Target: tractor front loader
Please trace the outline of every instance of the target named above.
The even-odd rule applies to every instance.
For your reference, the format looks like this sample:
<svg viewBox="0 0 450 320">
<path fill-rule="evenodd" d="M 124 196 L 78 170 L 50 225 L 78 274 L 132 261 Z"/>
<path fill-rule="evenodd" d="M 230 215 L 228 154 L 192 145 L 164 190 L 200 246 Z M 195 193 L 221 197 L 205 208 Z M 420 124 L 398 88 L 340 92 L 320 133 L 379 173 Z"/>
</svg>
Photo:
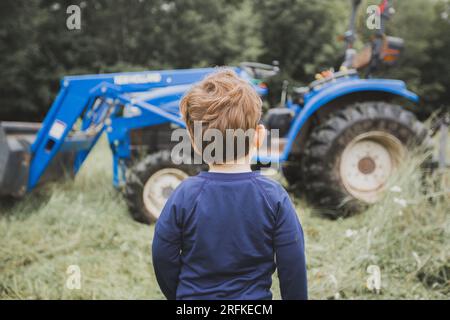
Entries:
<svg viewBox="0 0 450 320">
<path fill-rule="evenodd" d="M 136 220 L 149 223 L 157 218 L 169 194 L 184 178 L 199 171 L 202 165 L 176 165 L 171 162 L 170 150 L 177 142 L 171 141 L 171 134 L 174 129 L 186 126 L 179 115 L 179 102 L 183 94 L 194 84 L 216 69 L 213 68 L 154 71 L 64 77 L 61 82 L 61 88 L 54 102 L 42 123 L 0 122 L 0 197 L 20 198 L 33 189 L 46 182 L 69 176 L 75 176 L 101 135 L 106 132 L 113 157 L 113 185 L 123 191 L 131 213 Z M 254 83 L 254 89 L 262 95 L 267 92 L 267 88 Z M 243 68 L 233 68 L 237 73 L 246 79 L 251 80 Z"/>
</svg>

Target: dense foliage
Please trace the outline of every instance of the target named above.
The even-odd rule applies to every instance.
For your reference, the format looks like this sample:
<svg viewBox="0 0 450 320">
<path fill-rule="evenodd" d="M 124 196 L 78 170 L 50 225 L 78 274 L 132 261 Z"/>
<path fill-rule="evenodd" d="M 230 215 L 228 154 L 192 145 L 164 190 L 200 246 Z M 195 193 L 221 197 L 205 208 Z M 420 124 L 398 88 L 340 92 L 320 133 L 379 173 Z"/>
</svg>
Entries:
<svg viewBox="0 0 450 320">
<path fill-rule="evenodd" d="M 65 75 L 106 72 L 206 66 L 234 64 L 244 60 L 254 60 L 269 63 L 273 60 L 279 61 L 283 71 L 281 76 L 302 83 L 310 82 L 318 70 L 338 66 L 343 54 L 343 44 L 336 38 L 345 31 L 350 10 L 350 0 L 247 0 L 243 1 L 231 0 L 117 0 L 113 1 L 99 0 L 80 1 L 50 0 L 29 1 L 23 0 L 6 0 L 0 2 L 0 119 L 37 121 L 43 118 L 57 92 L 60 78 Z M 450 65 L 448 60 L 450 56 L 450 3 L 446 0 L 396 0 L 397 13 L 389 27 L 389 33 L 406 39 L 406 50 L 400 65 L 386 72 L 382 75 L 406 80 L 412 89 L 422 95 L 424 104 L 432 107 L 449 105 Z M 66 26 L 66 8 L 72 4 L 79 4 L 82 12 L 81 30 L 68 30 Z M 360 40 L 366 39 L 370 34 L 365 27 L 365 10 L 360 10 L 358 29 L 364 36 Z"/>
</svg>

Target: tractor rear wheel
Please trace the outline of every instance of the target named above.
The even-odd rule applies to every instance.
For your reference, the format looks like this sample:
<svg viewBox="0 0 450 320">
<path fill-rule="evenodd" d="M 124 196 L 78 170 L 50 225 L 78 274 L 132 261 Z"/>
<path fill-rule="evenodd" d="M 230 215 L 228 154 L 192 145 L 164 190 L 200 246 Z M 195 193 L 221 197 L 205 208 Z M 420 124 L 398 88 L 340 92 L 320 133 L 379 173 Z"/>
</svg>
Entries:
<svg viewBox="0 0 450 320">
<path fill-rule="evenodd" d="M 288 159 L 288 161 L 282 164 L 281 168 L 283 175 L 292 191 L 302 192 L 304 188 L 303 186 L 302 171 L 301 159 L 297 158 Z"/>
<path fill-rule="evenodd" d="M 201 166 L 189 165 L 186 164 L 176 165 L 172 163 L 169 150 L 164 150 L 148 155 L 128 170 L 126 180 L 126 185 L 123 191 L 130 213 L 136 221 L 148 224 L 155 222 L 158 218 L 167 200 L 172 192 L 182 181 L 188 177 L 196 174 L 201 170 Z"/>
<path fill-rule="evenodd" d="M 321 213 L 333 218 L 337 218 L 361 211 L 365 207 L 378 201 L 390 176 L 394 173 L 411 148 L 422 145 L 428 141 L 428 132 L 422 123 L 418 121 L 412 113 L 399 106 L 382 102 L 364 102 L 355 104 L 338 111 L 331 116 L 321 125 L 314 129 L 308 141 L 301 165 L 306 197 Z"/>
</svg>

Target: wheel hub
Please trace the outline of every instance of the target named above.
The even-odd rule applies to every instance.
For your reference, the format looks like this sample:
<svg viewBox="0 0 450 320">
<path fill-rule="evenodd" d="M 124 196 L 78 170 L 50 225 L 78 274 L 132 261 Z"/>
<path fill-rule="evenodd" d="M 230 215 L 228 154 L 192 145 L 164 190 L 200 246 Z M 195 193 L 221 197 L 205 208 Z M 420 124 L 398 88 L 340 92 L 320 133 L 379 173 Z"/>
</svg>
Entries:
<svg viewBox="0 0 450 320">
<path fill-rule="evenodd" d="M 368 157 L 363 157 L 358 163 L 358 168 L 361 173 L 365 174 L 369 174 L 373 172 L 375 170 L 376 166 L 375 162 L 372 158 Z"/>
<path fill-rule="evenodd" d="M 351 141 L 344 150 L 341 157 L 340 166 L 340 173 L 341 179 L 347 191 L 354 197 L 367 203 L 373 203 L 378 200 L 383 190 L 386 183 L 398 165 L 404 153 L 404 148 L 400 141 L 394 136 L 385 132 L 377 132 L 373 131 L 358 136 Z"/>
<path fill-rule="evenodd" d="M 154 218 L 158 218 L 167 200 L 175 189 L 182 181 L 188 177 L 186 173 L 179 169 L 175 168 L 165 168 L 154 173 L 147 181 L 144 186 L 143 193 L 143 201 L 146 209 Z"/>
</svg>

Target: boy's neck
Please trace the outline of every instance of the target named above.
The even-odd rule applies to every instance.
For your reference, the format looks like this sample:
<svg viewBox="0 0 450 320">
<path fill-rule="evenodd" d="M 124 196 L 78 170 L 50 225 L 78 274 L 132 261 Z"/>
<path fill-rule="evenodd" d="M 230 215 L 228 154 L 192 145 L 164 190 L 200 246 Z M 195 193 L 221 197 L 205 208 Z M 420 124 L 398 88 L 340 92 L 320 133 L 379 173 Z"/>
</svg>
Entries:
<svg viewBox="0 0 450 320">
<path fill-rule="evenodd" d="M 251 168 L 250 163 L 240 163 L 242 164 L 236 163 L 232 163 L 228 164 L 227 163 L 218 165 L 213 164 L 209 164 L 209 172 L 224 173 L 237 173 L 252 172 Z"/>
</svg>

